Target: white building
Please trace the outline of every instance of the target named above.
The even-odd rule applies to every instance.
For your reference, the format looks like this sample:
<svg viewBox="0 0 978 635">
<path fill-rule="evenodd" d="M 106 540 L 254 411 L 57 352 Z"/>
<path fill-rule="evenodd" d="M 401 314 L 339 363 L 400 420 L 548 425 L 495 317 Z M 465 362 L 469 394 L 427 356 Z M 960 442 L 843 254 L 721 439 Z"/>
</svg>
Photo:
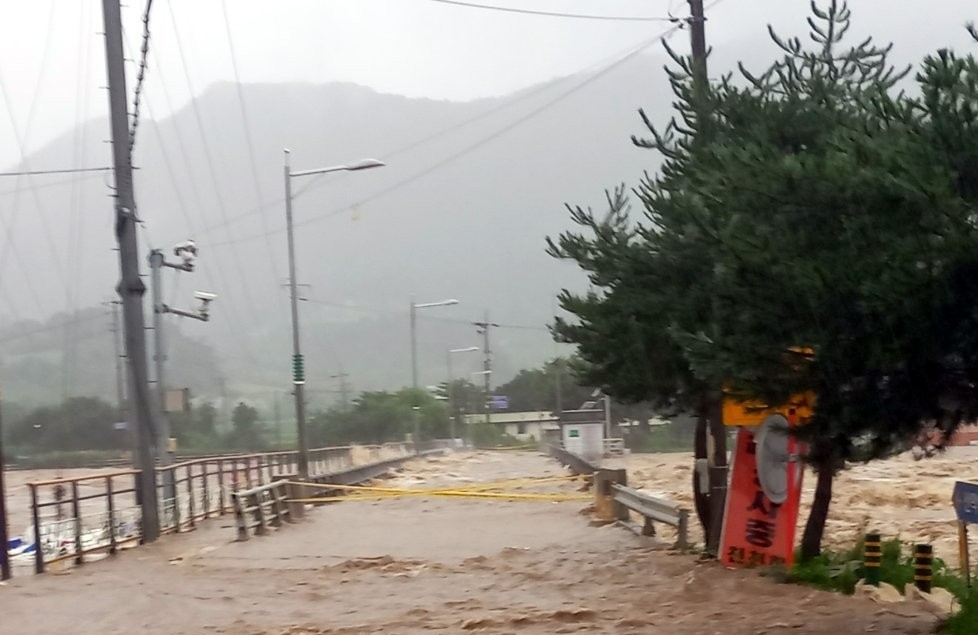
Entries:
<svg viewBox="0 0 978 635">
<path fill-rule="evenodd" d="M 549 411 L 530 411 L 528 412 L 494 412 L 490 414 L 490 425 L 499 426 L 501 432 L 513 437 L 523 440 L 533 439 L 539 441 L 547 437 L 559 438 L 560 425 L 558 417 Z M 485 422 L 485 414 L 465 414 L 465 421 L 466 425 L 480 424 Z"/>
</svg>

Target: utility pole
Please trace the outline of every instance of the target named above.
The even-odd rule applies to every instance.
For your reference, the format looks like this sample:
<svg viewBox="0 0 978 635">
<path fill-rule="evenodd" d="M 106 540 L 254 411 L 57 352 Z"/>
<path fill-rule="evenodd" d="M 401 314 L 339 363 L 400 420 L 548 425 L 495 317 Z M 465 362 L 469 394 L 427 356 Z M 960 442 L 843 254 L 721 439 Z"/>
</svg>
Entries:
<svg viewBox="0 0 978 635">
<path fill-rule="evenodd" d="M 151 273 L 153 306 L 154 355 L 158 422 L 157 457 L 160 467 L 166 468 L 172 464 L 171 432 L 169 418 L 166 406 L 166 386 L 164 370 L 166 358 L 164 339 L 164 314 L 170 313 L 203 321 L 209 321 L 208 305 L 217 297 L 212 294 L 197 291 L 196 295 L 203 305 L 196 311 L 192 312 L 169 307 L 163 302 L 161 274 L 164 267 L 192 273 L 197 252 L 194 241 L 186 241 L 174 247 L 174 253 L 182 258 L 182 262 L 176 263 L 167 262 L 162 251 L 154 248 L 149 255 Z M 171 514 L 173 525 L 179 527 L 179 507 L 176 503 L 177 499 L 175 476 L 172 470 L 164 470 L 163 477 L 164 501 L 167 513 Z"/>
<path fill-rule="evenodd" d="M 341 411 L 346 412 L 348 408 L 349 400 L 349 391 L 347 381 L 349 374 L 343 371 L 342 365 L 340 368 L 339 373 L 330 376 L 331 379 L 339 379 L 339 385 L 341 404 Z"/>
<path fill-rule="evenodd" d="M 488 309 L 485 313 L 483 321 L 473 323 L 477 328 L 477 333 L 483 336 L 483 352 L 484 356 L 483 367 L 483 371 L 485 398 L 484 410 L 485 422 L 488 426 L 491 422 L 490 416 L 491 408 L 490 398 L 491 386 L 492 362 L 492 354 L 490 344 L 490 328 L 499 326 L 499 324 L 490 322 Z"/>
<path fill-rule="evenodd" d="M 708 475 L 710 490 L 709 502 L 710 506 L 710 516 L 709 533 L 707 537 L 707 552 L 714 556 L 718 555 L 726 502 L 728 473 L 726 439 L 727 434 L 722 418 L 722 386 L 716 386 L 717 393 L 711 405 L 709 416 L 710 423 L 709 428 L 711 440 L 707 447 Z M 700 134 L 709 129 L 710 114 L 707 110 L 707 100 L 709 88 L 709 81 L 707 69 L 707 52 L 703 0 L 689 0 L 690 14 L 689 22 L 691 38 L 691 50 L 695 103 Z M 715 319 L 719 314 L 716 296 L 714 295 L 712 312 Z M 710 138 L 706 136 L 706 143 L 712 142 Z"/>
<path fill-rule="evenodd" d="M 308 443 L 306 431 L 304 388 L 304 362 L 301 352 L 298 313 L 298 303 L 293 226 L 291 183 L 290 151 L 284 150 L 284 173 L 289 270 L 289 280 L 293 342 L 293 389 L 298 440 L 298 459 L 297 463 L 299 479 L 304 480 L 309 478 L 308 463 Z"/>
<path fill-rule="evenodd" d="M 138 436 L 138 464 L 141 470 L 137 494 L 141 510 L 141 531 L 143 543 L 154 542 L 159 536 L 160 530 L 153 450 L 155 424 L 149 397 L 143 302 L 145 287 L 140 277 L 136 226 L 137 220 L 133 184 L 129 132 L 128 110 L 120 1 L 116 0 L 102 0 L 115 182 L 115 231 L 119 249 L 121 279 L 117 289 L 122 301 L 126 349 L 128 358 L 130 407 L 128 425 L 135 429 Z"/>
<path fill-rule="evenodd" d="M 117 300 L 105 302 L 111 313 L 112 323 L 110 330 L 112 334 L 115 358 L 116 390 L 117 394 L 117 409 L 122 420 L 128 420 L 128 408 L 126 404 L 125 382 L 126 372 L 126 358 L 120 337 L 121 331 L 119 311 L 120 302 Z M 139 469 L 137 462 L 138 458 L 137 434 L 130 425 L 127 425 L 126 433 L 129 440 L 129 446 L 135 468 Z"/>
<path fill-rule="evenodd" d="M 2 398 L 0 398 L 0 581 L 5 581 L 11 578 L 11 569 L 9 559 L 9 553 L 7 548 L 8 542 L 8 520 L 6 506 L 6 499 L 4 474 L 5 470 L 5 462 L 3 442 L 2 409 Z M 35 539 L 35 543 L 39 544 L 39 540 Z"/>
</svg>

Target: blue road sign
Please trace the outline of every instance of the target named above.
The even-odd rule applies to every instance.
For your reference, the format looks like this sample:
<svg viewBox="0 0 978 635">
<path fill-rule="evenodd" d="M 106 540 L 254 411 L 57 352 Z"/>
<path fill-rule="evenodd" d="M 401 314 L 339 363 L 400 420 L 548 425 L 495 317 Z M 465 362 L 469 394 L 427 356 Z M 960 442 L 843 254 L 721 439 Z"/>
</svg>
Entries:
<svg viewBox="0 0 978 635">
<path fill-rule="evenodd" d="M 508 409 L 509 405 L 508 397 L 500 395 L 494 395 L 490 397 L 490 405 L 491 409 L 496 410 L 503 410 Z"/>
<path fill-rule="evenodd" d="M 954 486 L 952 498 L 957 517 L 961 521 L 968 523 L 978 524 L 978 484 L 969 482 L 957 481 Z"/>
</svg>

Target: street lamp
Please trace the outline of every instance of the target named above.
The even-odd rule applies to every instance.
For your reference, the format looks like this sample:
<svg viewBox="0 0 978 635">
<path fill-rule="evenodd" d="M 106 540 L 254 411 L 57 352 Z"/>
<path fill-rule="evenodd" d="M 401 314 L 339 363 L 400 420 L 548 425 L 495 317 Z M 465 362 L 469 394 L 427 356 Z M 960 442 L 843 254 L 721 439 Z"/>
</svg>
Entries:
<svg viewBox="0 0 978 635">
<path fill-rule="evenodd" d="M 413 430 L 415 451 L 418 452 L 420 448 L 419 444 L 420 440 L 420 423 L 418 414 L 419 406 L 417 402 L 418 382 L 417 352 L 416 333 L 416 313 L 417 309 L 441 307 L 460 304 L 457 299 L 447 299 L 434 302 L 422 303 L 416 303 L 412 297 L 410 304 L 411 355 L 412 373 L 412 398 L 414 402 L 413 411 Z"/>
<path fill-rule="evenodd" d="M 304 393 L 304 366 L 300 346 L 297 301 L 298 303 L 293 226 L 291 178 L 345 171 L 356 171 L 385 166 L 385 163 L 374 159 L 363 159 L 349 165 L 343 165 L 292 172 L 290 166 L 290 150 L 284 149 L 284 173 L 289 269 L 289 284 L 291 300 L 291 311 L 293 338 L 293 380 L 298 439 L 298 472 L 301 479 L 308 478 L 308 442 L 306 432 Z"/>
<path fill-rule="evenodd" d="M 481 351 L 477 346 L 463 348 L 449 349 L 446 355 L 448 374 L 447 394 L 450 418 L 450 435 L 454 446 L 456 422 L 458 409 L 455 403 L 453 386 L 454 376 L 452 366 L 452 355 L 456 354 Z"/>
</svg>

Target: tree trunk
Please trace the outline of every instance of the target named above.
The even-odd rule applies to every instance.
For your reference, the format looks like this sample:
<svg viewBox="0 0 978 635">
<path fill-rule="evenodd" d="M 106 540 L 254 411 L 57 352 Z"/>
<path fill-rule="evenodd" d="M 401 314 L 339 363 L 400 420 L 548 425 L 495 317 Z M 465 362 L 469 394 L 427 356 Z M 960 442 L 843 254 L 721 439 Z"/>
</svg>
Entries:
<svg viewBox="0 0 978 635">
<path fill-rule="evenodd" d="M 804 532 L 801 545 L 801 560 L 806 561 L 821 554 L 821 541 L 824 531 L 832 497 L 832 490 L 835 473 L 835 466 L 830 458 L 819 460 L 815 467 L 817 474 L 817 483 L 811 510 Z"/>
<path fill-rule="evenodd" d="M 704 538 L 709 537 L 710 518 L 709 495 L 701 493 L 700 474 L 694 462 L 692 480 L 694 504 L 697 516 L 703 529 Z M 694 438 L 694 458 L 706 460 L 707 456 L 707 444 L 708 426 L 706 412 L 699 412 L 697 416 Z"/>
<path fill-rule="evenodd" d="M 713 450 L 709 472 L 710 493 L 709 497 L 710 515 L 710 532 L 707 536 L 707 550 L 710 555 L 716 556 L 719 551 L 727 494 L 728 471 L 727 466 L 727 430 L 723 422 L 723 405 L 722 394 L 719 395 L 709 403 L 710 429 L 710 434 L 713 444 Z"/>
</svg>

